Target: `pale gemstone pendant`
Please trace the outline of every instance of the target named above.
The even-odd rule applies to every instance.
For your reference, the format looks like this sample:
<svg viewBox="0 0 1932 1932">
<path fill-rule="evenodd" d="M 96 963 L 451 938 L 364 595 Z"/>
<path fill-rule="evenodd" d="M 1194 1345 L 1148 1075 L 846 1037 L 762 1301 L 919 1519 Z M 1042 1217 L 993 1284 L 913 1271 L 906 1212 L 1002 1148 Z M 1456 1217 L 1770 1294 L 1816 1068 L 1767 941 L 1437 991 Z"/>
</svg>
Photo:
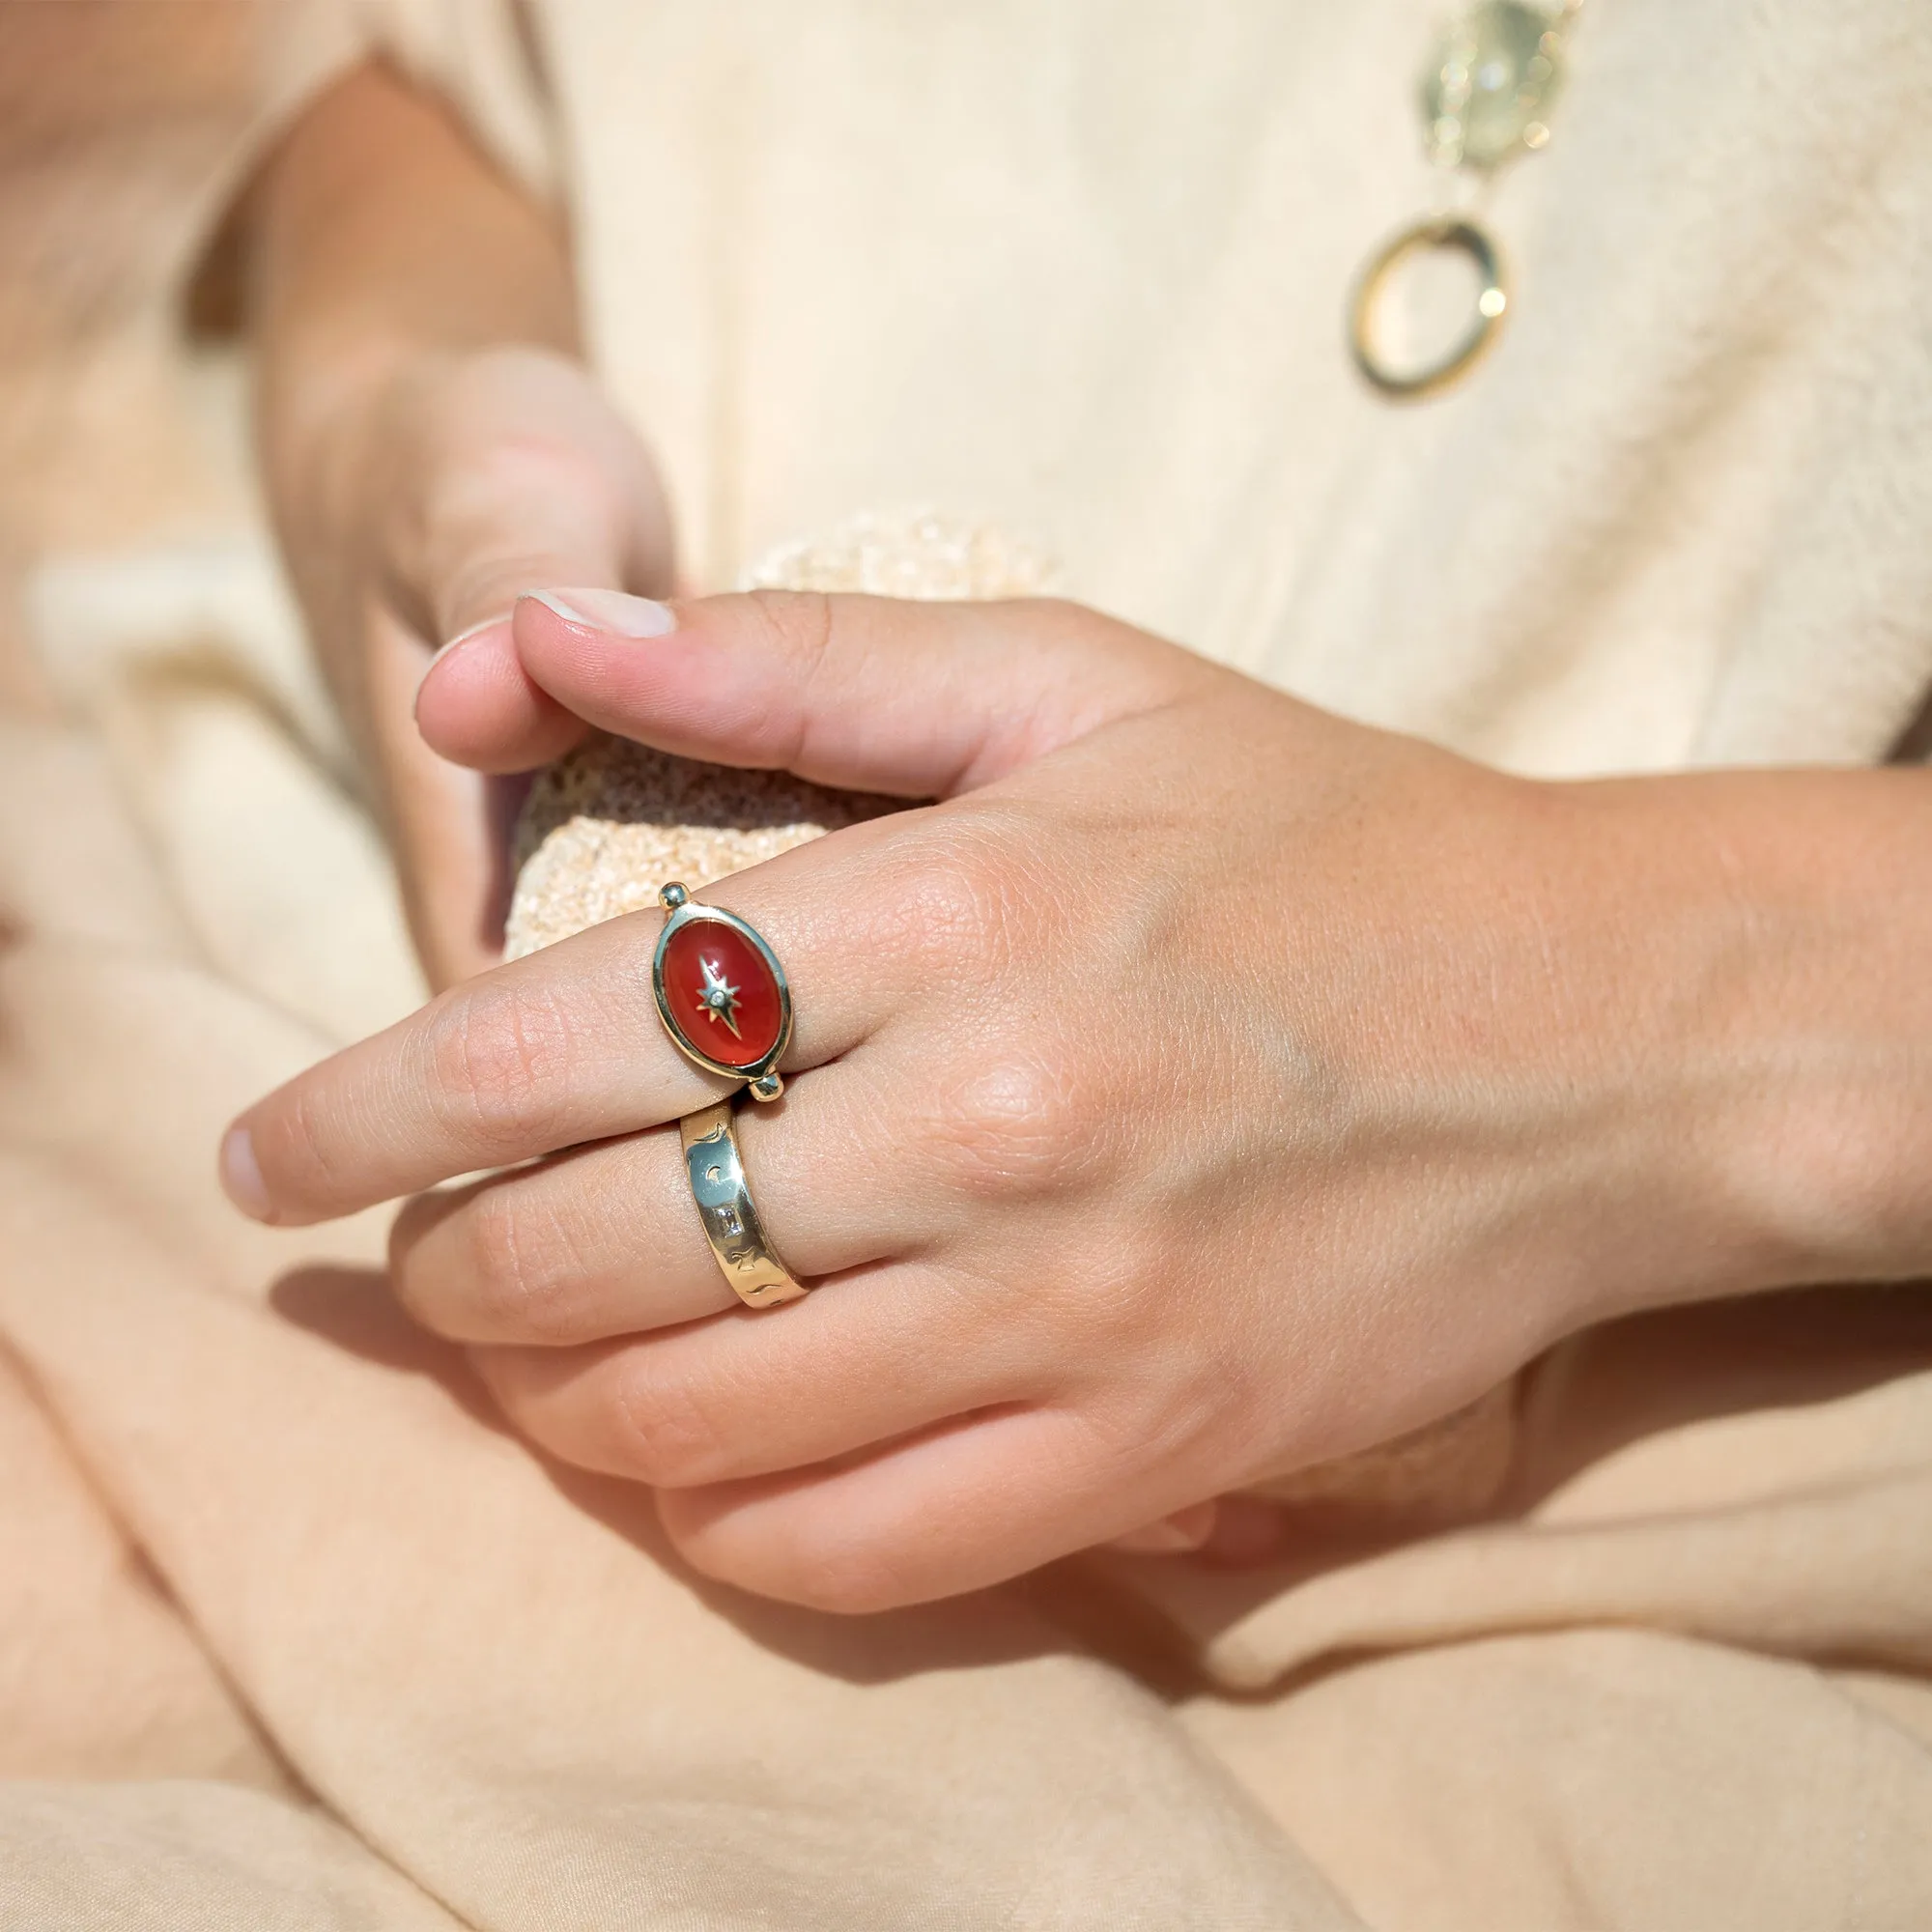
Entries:
<svg viewBox="0 0 1932 1932">
<path fill-rule="evenodd" d="M 1494 340 L 1513 300 L 1504 253 L 1464 198 L 1460 213 L 1437 212 L 1411 224 L 1378 248 L 1358 277 L 1349 310 L 1349 343 L 1358 369 L 1375 389 L 1393 399 L 1415 399 L 1438 393 L 1464 376 Z M 1443 29 L 1420 81 L 1424 148 L 1436 167 L 1487 180 L 1515 156 L 1541 149 L 1549 139 L 1548 116 L 1563 79 L 1564 37 L 1581 0 L 1567 0 L 1560 10 L 1520 0 L 1481 0 Z M 1467 288 L 1466 321 L 1418 351 L 1402 345 L 1402 329 L 1389 327 L 1391 312 L 1413 313 L 1418 275 L 1460 266 Z"/>
<path fill-rule="evenodd" d="M 1420 85 L 1426 141 L 1432 161 L 1489 172 L 1516 154 L 1540 147 L 1548 138 L 1547 115 L 1561 81 L 1561 43 L 1553 14 L 1519 0 L 1487 0 L 1449 25 L 1434 54 Z"/>
</svg>

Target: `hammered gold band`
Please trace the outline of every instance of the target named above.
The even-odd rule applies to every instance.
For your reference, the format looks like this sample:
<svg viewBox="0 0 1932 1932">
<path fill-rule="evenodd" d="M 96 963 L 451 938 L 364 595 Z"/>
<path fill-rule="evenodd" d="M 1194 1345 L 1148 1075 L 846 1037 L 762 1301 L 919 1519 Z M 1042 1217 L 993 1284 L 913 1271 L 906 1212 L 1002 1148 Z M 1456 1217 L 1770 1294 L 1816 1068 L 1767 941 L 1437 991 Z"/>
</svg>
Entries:
<svg viewBox="0 0 1932 1932">
<path fill-rule="evenodd" d="M 686 1117 L 679 1122 L 689 1181 L 707 1239 L 723 1275 L 743 1302 L 753 1309 L 765 1309 L 803 1297 L 810 1291 L 789 1273 L 769 1243 L 753 1202 L 733 1126 L 733 1104 L 728 1099 Z"/>
</svg>

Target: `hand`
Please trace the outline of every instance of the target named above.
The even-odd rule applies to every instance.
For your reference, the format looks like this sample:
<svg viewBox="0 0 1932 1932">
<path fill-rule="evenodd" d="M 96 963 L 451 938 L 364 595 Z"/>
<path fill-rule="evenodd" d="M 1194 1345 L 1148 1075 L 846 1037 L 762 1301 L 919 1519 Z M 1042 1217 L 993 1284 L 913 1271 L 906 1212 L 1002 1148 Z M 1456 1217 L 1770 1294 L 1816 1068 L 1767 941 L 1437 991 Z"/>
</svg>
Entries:
<svg viewBox="0 0 1932 1932">
<path fill-rule="evenodd" d="M 782 595 L 710 600 L 631 622 L 629 639 L 568 617 L 570 596 L 518 605 L 513 642 L 524 673 L 575 715 L 672 751 L 941 802 L 842 832 L 735 877 L 712 895 L 753 921 L 786 962 L 798 1008 L 784 1101 L 739 1113 L 746 1163 L 774 1243 L 817 1293 L 777 1313 L 739 1311 L 700 1236 L 672 1123 L 718 1094 L 663 1037 L 647 987 L 658 915 L 620 919 L 475 980 L 300 1077 L 243 1115 L 225 1149 L 230 1192 L 264 1219 L 311 1221 L 493 1166 L 535 1162 L 410 1203 L 394 1230 L 395 1284 L 419 1320 L 463 1343 L 513 1422 L 562 1460 L 657 1485 L 667 1531 L 698 1570 L 784 1599 L 862 1610 L 980 1586 L 1270 1475 L 1380 1441 L 1469 1401 L 1570 1328 L 1632 1306 L 1799 1279 L 1827 1263 L 1785 1230 L 1825 1225 L 1802 1166 L 1767 1158 L 1767 1080 L 1744 968 L 1763 928 L 1724 910 L 1739 846 L 1709 829 L 1723 779 L 1557 787 L 1506 778 L 1417 742 L 1344 723 L 1090 611 L 1052 604 L 936 607 Z"/>
<path fill-rule="evenodd" d="M 485 776 L 531 769 L 566 747 L 584 727 L 523 677 L 506 644 L 511 603 L 526 588 L 552 582 L 658 592 L 670 586 L 671 540 L 663 495 L 650 460 L 582 367 L 568 239 L 558 215 L 499 174 L 445 109 L 375 62 L 325 88 L 284 138 L 252 197 L 264 467 L 282 545 L 318 649 L 387 823 L 412 932 L 432 983 L 451 984 L 499 957 L 511 790 Z M 446 644 L 442 691 L 459 693 L 460 727 L 439 747 L 464 762 L 451 764 L 419 734 L 413 715 L 418 684 L 438 646 Z"/>
<path fill-rule="evenodd" d="M 497 961 L 508 893 L 507 832 L 517 794 L 491 775 L 527 771 L 563 752 L 587 727 L 522 675 L 509 643 L 510 611 L 521 592 L 548 582 L 657 591 L 669 587 L 671 542 L 663 494 L 644 451 L 580 365 L 564 355 L 530 348 L 496 348 L 465 355 L 411 358 L 333 424 L 335 486 L 310 518 L 285 514 L 283 537 L 305 598 L 320 657 L 374 781 L 391 837 L 412 930 L 433 985 L 448 985 Z M 415 722 L 418 684 L 437 660 L 445 711 L 461 719 L 434 750 Z"/>
</svg>

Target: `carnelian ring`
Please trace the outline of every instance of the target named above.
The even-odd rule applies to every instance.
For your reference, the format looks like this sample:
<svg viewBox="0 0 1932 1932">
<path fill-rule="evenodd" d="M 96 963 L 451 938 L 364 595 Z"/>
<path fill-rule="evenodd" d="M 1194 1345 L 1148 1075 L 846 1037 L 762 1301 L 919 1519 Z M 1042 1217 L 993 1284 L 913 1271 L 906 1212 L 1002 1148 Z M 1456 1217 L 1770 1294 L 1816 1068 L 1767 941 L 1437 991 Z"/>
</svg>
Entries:
<svg viewBox="0 0 1932 1932">
<path fill-rule="evenodd" d="M 678 1051 L 706 1070 L 746 1083 L 756 1100 L 777 1099 L 783 1086 L 776 1067 L 789 1042 L 792 1024 L 791 995 L 786 976 L 775 951 L 752 923 L 722 908 L 696 902 L 683 885 L 671 881 L 658 895 L 668 915 L 652 958 L 652 991 L 661 1021 Z"/>
</svg>

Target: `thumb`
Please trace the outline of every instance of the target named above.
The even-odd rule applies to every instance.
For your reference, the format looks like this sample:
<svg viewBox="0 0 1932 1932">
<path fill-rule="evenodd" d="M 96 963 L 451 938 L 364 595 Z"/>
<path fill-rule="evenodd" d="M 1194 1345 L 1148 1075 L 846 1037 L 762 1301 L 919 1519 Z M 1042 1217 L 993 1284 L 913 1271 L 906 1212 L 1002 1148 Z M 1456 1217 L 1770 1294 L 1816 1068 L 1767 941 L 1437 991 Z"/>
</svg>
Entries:
<svg viewBox="0 0 1932 1932">
<path fill-rule="evenodd" d="M 440 645 L 416 689 L 414 720 L 424 741 L 441 757 L 486 772 L 526 771 L 551 759 L 583 735 L 586 725 L 525 672 L 512 639 L 511 614 L 517 599 L 533 586 L 561 581 L 615 587 L 633 582 L 655 587 L 668 567 L 668 518 L 652 468 L 637 440 L 574 369 L 549 367 L 547 358 L 499 356 L 486 373 L 490 384 L 453 432 L 439 440 L 414 492 L 415 512 L 393 525 L 391 569 L 408 583 Z"/>
<path fill-rule="evenodd" d="M 577 588 L 534 593 L 518 603 L 513 633 L 521 665 L 532 682 L 575 714 L 605 729 L 675 753 L 747 768 L 782 769 L 816 782 L 906 797 L 946 797 L 982 785 L 1113 721 L 1173 700 L 1213 674 L 1193 654 L 1078 606 L 1044 600 L 934 605 L 866 596 L 764 591 L 667 604 Z"/>
</svg>

